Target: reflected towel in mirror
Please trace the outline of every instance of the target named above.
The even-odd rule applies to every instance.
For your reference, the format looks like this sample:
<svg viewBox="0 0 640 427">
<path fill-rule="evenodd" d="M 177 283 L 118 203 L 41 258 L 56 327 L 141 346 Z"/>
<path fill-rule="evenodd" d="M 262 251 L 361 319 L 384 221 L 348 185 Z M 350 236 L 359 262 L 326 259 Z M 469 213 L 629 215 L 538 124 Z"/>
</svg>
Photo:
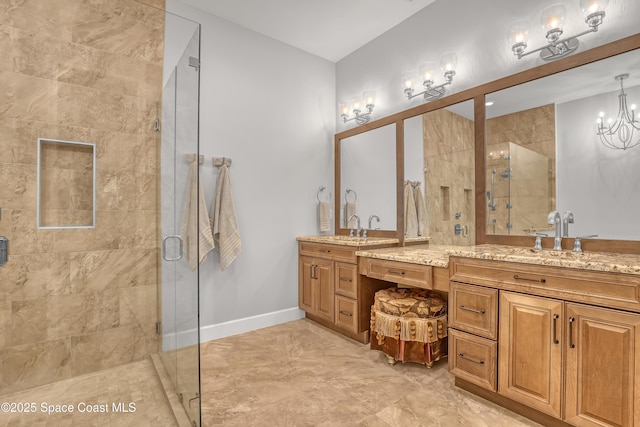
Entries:
<svg viewBox="0 0 640 427">
<path fill-rule="evenodd" d="M 350 220 L 349 219 L 351 216 L 356 214 L 356 206 L 355 202 L 346 202 L 345 205 L 345 219 L 346 227 L 351 229 L 355 229 L 357 225 L 357 220 L 354 218 Z"/>
<path fill-rule="evenodd" d="M 405 237 L 418 237 L 418 217 L 414 195 L 414 193 L 411 181 L 406 181 L 404 190 L 405 210 Z"/>
</svg>

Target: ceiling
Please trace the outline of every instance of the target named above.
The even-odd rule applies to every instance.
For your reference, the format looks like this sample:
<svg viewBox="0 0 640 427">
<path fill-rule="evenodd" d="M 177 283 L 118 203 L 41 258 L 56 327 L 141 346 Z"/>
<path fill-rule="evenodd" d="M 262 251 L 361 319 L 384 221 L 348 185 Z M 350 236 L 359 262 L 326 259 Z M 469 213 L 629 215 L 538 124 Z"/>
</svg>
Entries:
<svg viewBox="0 0 640 427">
<path fill-rule="evenodd" d="M 182 0 L 188 5 L 236 24 L 285 43 L 333 62 L 338 61 L 437 0 L 213 0 Z"/>
</svg>

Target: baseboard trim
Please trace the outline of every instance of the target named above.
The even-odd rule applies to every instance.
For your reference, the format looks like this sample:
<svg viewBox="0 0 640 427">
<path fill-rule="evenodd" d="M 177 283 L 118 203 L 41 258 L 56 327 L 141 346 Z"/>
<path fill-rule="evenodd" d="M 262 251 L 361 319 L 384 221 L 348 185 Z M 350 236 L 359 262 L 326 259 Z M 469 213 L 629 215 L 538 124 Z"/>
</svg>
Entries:
<svg viewBox="0 0 640 427">
<path fill-rule="evenodd" d="M 200 331 L 200 343 L 205 342 L 239 334 L 304 318 L 305 312 L 296 307 L 288 309 L 272 312 L 230 321 L 212 325 L 201 326 Z"/>
</svg>

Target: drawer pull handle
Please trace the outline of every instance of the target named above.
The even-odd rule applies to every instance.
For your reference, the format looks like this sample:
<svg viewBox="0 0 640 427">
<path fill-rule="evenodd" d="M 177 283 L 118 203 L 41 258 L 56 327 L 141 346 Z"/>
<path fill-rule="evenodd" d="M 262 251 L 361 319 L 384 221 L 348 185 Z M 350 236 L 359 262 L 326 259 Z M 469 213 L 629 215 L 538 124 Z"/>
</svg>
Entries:
<svg viewBox="0 0 640 427">
<path fill-rule="evenodd" d="M 331 250 L 325 249 L 321 249 L 320 252 L 329 253 L 331 252 Z"/>
<path fill-rule="evenodd" d="M 483 309 L 477 309 L 465 307 L 464 305 L 461 305 L 459 308 L 462 310 L 468 311 L 480 314 L 485 314 L 485 310 Z"/>
<path fill-rule="evenodd" d="M 480 364 L 484 364 L 484 360 L 475 359 L 467 356 L 465 354 L 461 353 L 459 353 L 459 357 L 463 359 L 467 360 L 473 363 Z"/>
<path fill-rule="evenodd" d="M 389 269 L 388 272 L 388 273 L 393 274 L 403 275 L 406 273 L 403 271 L 398 271 Z"/>
<path fill-rule="evenodd" d="M 516 274 L 513 277 L 514 279 L 519 280 L 531 281 L 536 282 L 545 283 L 547 279 L 543 278 L 532 278 L 522 277 Z"/>
<path fill-rule="evenodd" d="M 340 314 L 350 317 L 354 316 L 352 315 L 354 314 L 350 313 L 340 310 L 342 311 L 339 311 Z"/>
<path fill-rule="evenodd" d="M 574 317 L 570 317 L 569 320 L 569 347 L 571 348 L 575 348 L 575 344 L 573 342 L 573 324 L 575 320 L 575 318 Z"/>
<path fill-rule="evenodd" d="M 559 342 L 557 338 L 557 320 L 560 316 L 558 314 L 554 314 L 553 317 L 553 343 L 555 344 L 559 344 Z"/>
<path fill-rule="evenodd" d="M 352 279 L 348 278 L 344 278 L 342 277 L 341 276 L 340 281 L 352 282 Z"/>
</svg>

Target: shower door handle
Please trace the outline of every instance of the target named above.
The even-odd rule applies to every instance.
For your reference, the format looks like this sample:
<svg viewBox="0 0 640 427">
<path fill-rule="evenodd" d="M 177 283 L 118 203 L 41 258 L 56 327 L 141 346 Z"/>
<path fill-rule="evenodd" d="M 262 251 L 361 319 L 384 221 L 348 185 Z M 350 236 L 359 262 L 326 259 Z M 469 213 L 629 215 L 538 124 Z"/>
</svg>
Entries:
<svg viewBox="0 0 640 427">
<path fill-rule="evenodd" d="M 182 259 L 183 255 L 183 241 L 181 235 L 166 235 L 162 240 L 162 256 L 165 261 L 173 262 Z M 166 244 L 169 239 L 178 239 L 179 243 L 179 252 L 177 257 L 173 258 L 167 258 Z"/>
</svg>

